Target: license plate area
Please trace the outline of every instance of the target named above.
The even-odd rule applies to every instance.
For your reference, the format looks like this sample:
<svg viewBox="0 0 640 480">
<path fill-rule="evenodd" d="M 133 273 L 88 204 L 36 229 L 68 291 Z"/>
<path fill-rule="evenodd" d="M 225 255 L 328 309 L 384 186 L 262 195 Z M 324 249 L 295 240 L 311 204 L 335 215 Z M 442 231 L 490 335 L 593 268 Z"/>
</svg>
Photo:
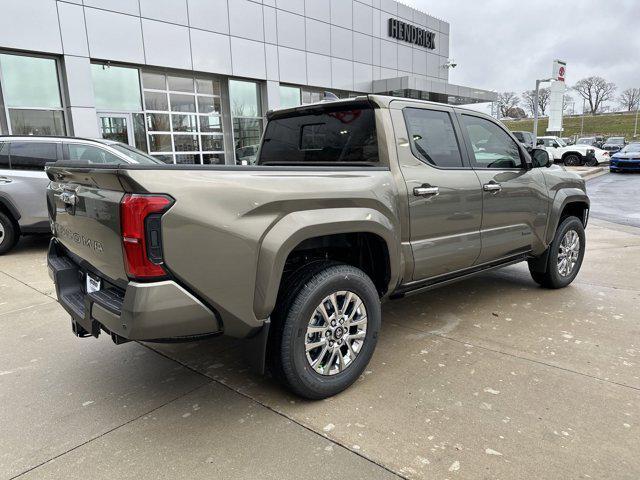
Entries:
<svg viewBox="0 0 640 480">
<path fill-rule="evenodd" d="M 101 290 L 102 284 L 101 279 L 87 272 L 85 276 L 85 283 L 86 293 L 89 294 L 97 292 Z"/>
</svg>

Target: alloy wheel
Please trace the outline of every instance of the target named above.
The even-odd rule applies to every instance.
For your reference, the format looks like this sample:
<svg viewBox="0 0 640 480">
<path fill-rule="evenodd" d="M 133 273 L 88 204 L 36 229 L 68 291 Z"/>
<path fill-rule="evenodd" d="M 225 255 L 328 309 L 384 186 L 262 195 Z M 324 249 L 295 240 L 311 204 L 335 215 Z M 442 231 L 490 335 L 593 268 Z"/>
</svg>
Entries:
<svg viewBox="0 0 640 480">
<path fill-rule="evenodd" d="M 560 242 L 557 263 L 558 273 L 565 278 L 571 275 L 578 260 L 580 252 L 580 239 L 578 233 L 574 230 L 568 230 L 565 234 Z"/>
<path fill-rule="evenodd" d="M 338 291 L 324 298 L 314 311 L 309 321 L 305 337 L 305 350 L 308 363 L 316 373 L 327 376 L 335 375 L 342 372 L 352 364 L 362 349 L 365 341 L 367 330 L 367 313 L 365 305 L 359 296 L 349 291 Z"/>
<path fill-rule="evenodd" d="M 5 230 L 4 226 L 0 221 L 0 245 L 4 242 L 5 238 Z"/>
</svg>

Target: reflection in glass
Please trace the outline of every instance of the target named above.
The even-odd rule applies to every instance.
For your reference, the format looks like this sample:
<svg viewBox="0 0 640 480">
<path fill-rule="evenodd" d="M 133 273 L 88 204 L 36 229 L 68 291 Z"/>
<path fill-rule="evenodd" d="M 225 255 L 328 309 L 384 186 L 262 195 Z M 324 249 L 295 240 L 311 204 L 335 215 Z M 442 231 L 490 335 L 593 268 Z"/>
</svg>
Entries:
<svg viewBox="0 0 640 480">
<path fill-rule="evenodd" d="M 196 112 L 195 97 L 194 95 L 180 94 L 176 94 L 170 93 L 171 109 L 172 111 L 185 112 Z"/>
<path fill-rule="evenodd" d="M 160 92 L 151 92 L 145 91 L 144 96 L 145 106 L 146 110 L 168 111 L 168 105 L 167 94 Z"/>
<path fill-rule="evenodd" d="M 194 135 L 174 135 L 174 147 L 176 152 L 185 151 L 199 151 L 198 136 Z"/>
<path fill-rule="evenodd" d="M 199 116 L 200 126 L 200 132 L 222 132 L 222 122 L 220 116 Z"/>
<path fill-rule="evenodd" d="M 171 91 L 189 92 L 192 93 L 194 92 L 194 81 L 192 77 L 174 76 L 168 76 L 168 89 Z"/>
<path fill-rule="evenodd" d="M 197 130 L 196 115 L 177 115 L 173 114 L 172 117 L 173 127 L 173 131 L 180 132 L 196 132 Z"/>
<path fill-rule="evenodd" d="M 122 117 L 99 117 L 102 138 L 116 141 L 124 143 L 128 143 L 128 127 L 126 118 Z"/>
<path fill-rule="evenodd" d="M 202 147 L 202 151 L 224 151 L 224 146 L 223 137 L 220 133 L 220 135 L 202 135 L 201 137 Z"/>
<path fill-rule="evenodd" d="M 154 158 L 159 160 L 163 162 L 169 164 L 174 164 L 173 155 L 169 154 L 170 155 L 152 155 L 153 157 Z"/>
<path fill-rule="evenodd" d="M 197 94 L 217 95 L 219 96 L 221 92 L 220 86 L 220 82 L 216 79 L 196 79 Z"/>
<path fill-rule="evenodd" d="M 236 163 L 243 165 L 254 164 L 262 133 L 262 119 L 246 119 L 236 118 L 233 120 L 234 130 L 234 141 L 236 157 Z"/>
<path fill-rule="evenodd" d="M 166 90 L 166 78 L 164 74 L 155 73 L 151 72 L 142 72 L 142 81 L 144 89 Z"/>
<path fill-rule="evenodd" d="M 220 165 L 226 164 L 225 163 L 225 155 L 221 153 L 216 153 L 218 154 L 203 154 L 202 156 L 203 164 Z"/>
<path fill-rule="evenodd" d="M 92 64 L 91 68 L 96 106 L 99 110 L 122 111 L 135 111 L 141 109 L 141 104 L 140 87 L 138 73 L 138 69 L 102 65 L 100 64 Z"/>
<path fill-rule="evenodd" d="M 297 87 L 284 86 L 280 86 L 280 108 L 291 108 L 296 107 L 301 105 L 301 89 Z"/>
<path fill-rule="evenodd" d="M 54 59 L 14 55 L 0 54 L 0 67 L 2 71 L 4 98 L 5 104 L 9 107 L 61 108 L 61 102 L 56 64 Z"/>
<path fill-rule="evenodd" d="M 253 82 L 230 80 L 229 85 L 231 105 L 231 112 L 233 117 L 255 117 L 260 116 L 261 108 L 260 110 L 259 103 L 258 84 Z"/>
<path fill-rule="evenodd" d="M 160 113 L 146 113 L 147 123 L 147 127 L 149 131 L 160 131 L 165 132 L 170 131 L 169 115 Z"/>
<path fill-rule="evenodd" d="M 13 135 L 30 135 L 53 136 L 60 136 L 65 135 L 64 117 L 62 111 L 40 110 L 29 110 L 9 109 L 9 117 Z"/>
<path fill-rule="evenodd" d="M 150 152 L 171 152 L 172 148 L 171 135 L 167 134 L 149 134 L 149 148 Z"/>
<path fill-rule="evenodd" d="M 199 113 L 212 114 L 210 113 L 221 114 L 221 106 L 220 99 L 215 97 L 208 97 L 198 96 L 198 107 Z"/>
<path fill-rule="evenodd" d="M 131 114 L 133 118 L 134 138 L 134 143 L 136 148 L 144 152 L 148 151 L 145 129 L 144 118 L 144 114 L 140 113 Z"/>
<path fill-rule="evenodd" d="M 200 164 L 200 155 L 198 154 L 176 154 L 175 156 L 176 160 L 176 164 Z"/>
</svg>

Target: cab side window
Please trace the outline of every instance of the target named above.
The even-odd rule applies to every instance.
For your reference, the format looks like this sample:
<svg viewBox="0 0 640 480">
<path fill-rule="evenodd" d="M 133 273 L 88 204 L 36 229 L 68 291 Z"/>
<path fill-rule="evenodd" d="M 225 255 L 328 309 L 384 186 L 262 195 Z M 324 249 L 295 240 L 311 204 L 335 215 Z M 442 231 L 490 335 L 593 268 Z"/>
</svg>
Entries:
<svg viewBox="0 0 640 480">
<path fill-rule="evenodd" d="M 34 170 L 43 171 L 46 163 L 55 162 L 57 159 L 57 146 L 55 143 L 37 142 L 25 142 L 15 141 L 10 143 L 11 168 L 14 170 Z"/>
<path fill-rule="evenodd" d="M 120 164 L 125 163 L 122 159 L 103 149 L 92 145 L 82 144 L 76 144 L 70 143 L 68 146 L 68 160 L 75 161 L 87 164 Z"/>
<path fill-rule="evenodd" d="M 0 169 L 8 169 L 10 168 L 9 159 L 9 144 L 7 143 L 0 143 Z"/>
<path fill-rule="evenodd" d="M 522 168 L 523 164 L 517 143 L 501 128 L 492 122 L 483 118 L 467 115 L 462 115 L 462 123 L 469 137 L 473 151 L 471 159 L 475 168 Z"/>
<path fill-rule="evenodd" d="M 412 108 L 404 108 L 404 115 L 413 154 L 418 158 L 431 165 L 442 168 L 461 168 L 463 164 L 458 142 L 449 112 Z"/>
</svg>

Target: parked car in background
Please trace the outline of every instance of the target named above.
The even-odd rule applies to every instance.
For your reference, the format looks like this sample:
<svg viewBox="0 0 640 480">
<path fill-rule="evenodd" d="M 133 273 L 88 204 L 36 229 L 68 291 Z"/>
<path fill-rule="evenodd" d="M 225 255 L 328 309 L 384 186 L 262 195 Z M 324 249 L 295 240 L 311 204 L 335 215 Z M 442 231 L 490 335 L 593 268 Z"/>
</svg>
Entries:
<svg viewBox="0 0 640 480">
<path fill-rule="evenodd" d="M 611 157 L 610 170 L 612 172 L 635 171 L 640 171 L 640 142 L 635 142 L 627 145 L 620 151 L 616 153 Z"/>
<path fill-rule="evenodd" d="M 533 138 L 533 134 L 531 132 L 523 131 L 512 131 L 513 134 L 519 142 L 528 148 L 532 148 L 534 147 L 533 142 L 534 142 Z"/>
<path fill-rule="evenodd" d="M 596 146 L 597 142 L 596 137 L 581 137 L 580 139 L 579 137 L 575 144 L 578 145 Z"/>
<path fill-rule="evenodd" d="M 609 161 L 610 157 L 608 152 L 587 143 L 577 143 L 574 145 L 567 145 L 560 137 L 553 136 L 538 137 L 538 146 L 544 146 L 553 160 L 562 162 L 567 166 L 578 166 L 582 165 L 595 166 Z"/>
<path fill-rule="evenodd" d="M 94 140 L 64 137 L 12 136 L 0 136 L 0 255 L 8 252 L 14 247 L 21 235 L 43 233 L 50 233 L 46 200 L 46 190 L 49 180 L 45 172 L 45 164 L 59 160 L 80 161 L 90 161 L 94 163 L 112 163 L 118 159 L 121 163 L 158 163 L 155 159 L 129 146 L 118 142 L 106 140 Z"/>
<path fill-rule="evenodd" d="M 605 142 L 602 148 L 607 151 L 612 155 L 620 151 L 625 147 L 627 143 L 624 137 L 609 137 Z"/>
<path fill-rule="evenodd" d="M 561 137 L 561 140 L 567 145 L 571 145 L 575 144 L 575 137 Z"/>
</svg>

